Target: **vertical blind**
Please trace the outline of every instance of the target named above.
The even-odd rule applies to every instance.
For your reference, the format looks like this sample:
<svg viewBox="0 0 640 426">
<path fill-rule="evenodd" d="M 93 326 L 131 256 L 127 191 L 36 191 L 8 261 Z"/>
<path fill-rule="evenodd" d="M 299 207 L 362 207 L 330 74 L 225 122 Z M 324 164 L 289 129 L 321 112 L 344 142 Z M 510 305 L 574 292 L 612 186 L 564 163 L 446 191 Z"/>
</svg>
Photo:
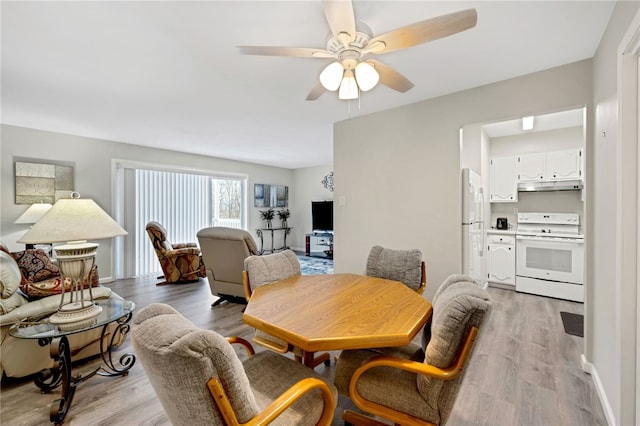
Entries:
<svg viewBox="0 0 640 426">
<path fill-rule="evenodd" d="M 148 221 L 155 221 L 161 224 L 167 231 L 169 242 L 176 243 L 197 242 L 196 234 L 200 229 L 211 226 L 212 216 L 211 187 L 212 177 L 210 176 L 152 170 L 136 169 L 135 174 L 135 210 L 136 234 L 135 239 L 136 253 L 135 272 L 136 276 L 160 272 L 161 268 L 145 229 Z"/>
</svg>

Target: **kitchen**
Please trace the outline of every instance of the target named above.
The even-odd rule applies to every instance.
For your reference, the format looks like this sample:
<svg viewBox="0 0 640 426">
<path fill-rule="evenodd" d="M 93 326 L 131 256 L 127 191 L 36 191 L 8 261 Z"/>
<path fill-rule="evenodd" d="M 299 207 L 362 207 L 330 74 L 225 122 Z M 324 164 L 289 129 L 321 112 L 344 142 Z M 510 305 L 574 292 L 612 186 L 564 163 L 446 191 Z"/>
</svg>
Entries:
<svg viewBox="0 0 640 426">
<path fill-rule="evenodd" d="M 462 227 L 463 245 L 462 270 L 484 285 L 579 302 L 584 302 L 584 194 L 584 139 L 584 108 L 534 116 L 529 129 L 521 117 L 503 122 L 465 126 L 461 131 L 461 157 L 463 201 Z"/>
</svg>

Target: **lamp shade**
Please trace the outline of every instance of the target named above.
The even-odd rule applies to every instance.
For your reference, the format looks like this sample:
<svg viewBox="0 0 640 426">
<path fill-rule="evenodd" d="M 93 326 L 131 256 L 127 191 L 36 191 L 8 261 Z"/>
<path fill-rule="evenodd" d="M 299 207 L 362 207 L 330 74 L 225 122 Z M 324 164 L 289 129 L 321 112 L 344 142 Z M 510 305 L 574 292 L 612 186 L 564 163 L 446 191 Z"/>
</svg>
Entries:
<svg viewBox="0 0 640 426">
<path fill-rule="evenodd" d="M 326 67 L 321 73 L 319 77 L 321 83 L 326 90 L 333 91 L 337 90 L 340 86 L 342 79 L 344 71 L 342 64 L 338 62 L 333 62 Z"/>
<path fill-rule="evenodd" d="M 367 91 L 375 87 L 379 80 L 379 74 L 371 64 L 364 62 L 360 62 L 355 69 L 355 76 L 359 89 L 363 91 Z"/>
<path fill-rule="evenodd" d="M 86 240 L 96 240 L 126 235 L 128 233 L 91 199 L 81 199 L 60 199 L 53 206 L 23 237 L 17 243 L 30 244 L 64 242 Z"/>
<path fill-rule="evenodd" d="M 52 205 L 48 203 L 34 203 L 13 223 L 18 224 L 33 224 L 37 222 L 50 208 L 51 210 Z"/>
<path fill-rule="evenodd" d="M 352 71 L 351 69 L 347 69 L 344 74 L 339 90 L 339 99 L 343 100 L 358 99 L 358 87 Z"/>
</svg>

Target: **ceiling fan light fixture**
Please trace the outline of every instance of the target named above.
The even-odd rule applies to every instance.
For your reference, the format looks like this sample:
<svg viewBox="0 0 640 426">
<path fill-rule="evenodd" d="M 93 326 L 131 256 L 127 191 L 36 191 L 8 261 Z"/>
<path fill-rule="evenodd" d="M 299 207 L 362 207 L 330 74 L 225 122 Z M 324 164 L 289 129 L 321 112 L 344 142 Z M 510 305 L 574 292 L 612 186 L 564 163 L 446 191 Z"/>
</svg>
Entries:
<svg viewBox="0 0 640 426">
<path fill-rule="evenodd" d="M 340 86 L 343 78 L 344 70 L 340 62 L 333 62 L 326 67 L 320 74 L 319 79 L 322 85 L 326 90 L 331 91 L 336 91 Z"/>
<path fill-rule="evenodd" d="M 339 99 L 344 100 L 358 99 L 358 86 L 352 70 L 351 69 L 347 69 L 344 74 L 342 81 L 339 88 Z"/>
<path fill-rule="evenodd" d="M 377 85 L 380 77 L 378 73 L 372 65 L 366 62 L 360 62 L 355 69 L 355 76 L 359 89 L 365 92 L 370 90 Z"/>
</svg>

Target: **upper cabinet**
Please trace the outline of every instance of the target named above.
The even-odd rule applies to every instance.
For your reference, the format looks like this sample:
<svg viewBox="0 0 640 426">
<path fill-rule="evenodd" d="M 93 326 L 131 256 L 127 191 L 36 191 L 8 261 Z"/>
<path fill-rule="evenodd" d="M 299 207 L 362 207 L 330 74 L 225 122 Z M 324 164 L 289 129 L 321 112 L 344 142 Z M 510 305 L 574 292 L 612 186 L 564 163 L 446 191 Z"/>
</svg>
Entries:
<svg viewBox="0 0 640 426">
<path fill-rule="evenodd" d="M 543 153 L 539 153 L 523 155 L 519 156 L 518 173 L 518 178 L 519 182 L 576 180 L 582 178 L 582 152 L 579 148 L 570 150 L 554 151 Z"/>
<path fill-rule="evenodd" d="M 582 150 L 578 149 L 568 150 L 548 152 L 546 156 L 546 172 L 548 176 L 548 180 L 573 180 L 582 178 Z"/>
<path fill-rule="evenodd" d="M 544 180 L 545 174 L 546 153 L 537 153 L 535 154 L 519 155 L 518 172 L 518 181 L 523 182 L 540 181 Z"/>
<path fill-rule="evenodd" d="M 518 160 L 518 156 L 508 156 L 506 157 L 493 157 L 490 161 L 490 202 L 517 202 L 518 198 L 517 186 Z"/>
<path fill-rule="evenodd" d="M 522 183 L 526 190 L 558 190 L 562 185 L 562 189 L 566 189 L 562 181 L 582 180 L 582 149 L 577 149 L 564 150 L 521 155 L 492 157 L 490 161 L 490 202 L 496 203 L 513 202 L 518 202 L 518 184 Z M 527 188 L 532 187 L 531 182 L 539 182 L 534 189 Z M 581 189 L 580 185 L 574 185 L 574 189 Z"/>
</svg>

